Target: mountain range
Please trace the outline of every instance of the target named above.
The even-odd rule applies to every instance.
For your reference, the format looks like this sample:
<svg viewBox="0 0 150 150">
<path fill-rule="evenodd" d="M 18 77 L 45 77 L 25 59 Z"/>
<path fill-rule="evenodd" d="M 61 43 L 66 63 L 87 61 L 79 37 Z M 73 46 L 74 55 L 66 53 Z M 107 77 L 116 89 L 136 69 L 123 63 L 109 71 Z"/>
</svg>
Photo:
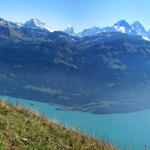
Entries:
<svg viewBox="0 0 150 150">
<path fill-rule="evenodd" d="M 111 27 L 103 27 L 105 28 L 94 27 L 87 29 L 86 29 L 76 35 L 81 37 L 85 36 L 89 36 L 104 32 L 118 32 L 125 33 L 131 35 L 135 35 L 142 36 L 142 38 L 146 40 L 150 40 L 150 32 L 144 28 L 140 22 L 138 21 L 137 21 L 130 25 L 129 23 L 124 20 L 122 20 L 116 23 Z"/>
<path fill-rule="evenodd" d="M 131 35 L 136 35 L 140 36 L 144 39 L 150 41 L 150 31 L 145 29 L 143 25 L 138 21 L 137 21 L 130 25 L 127 21 L 123 20 L 120 20 L 112 26 L 110 27 L 106 27 L 102 28 L 98 27 L 93 27 L 86 29 L 85 28 L 82 32 L 76 33 L 75 34 L 73 27 L 67 27 L 64 31 L 60 31 L 66 33 L 72 36 L 82 37 L 86 36 L 90 36 L 105 32 L 118 32 L 125 33 Z M 31 20 L 24 22 L 26 23 L 15 23 L 8 21 L 5 20 L 1 18 L 0 21 L 0 26 L 3 26 L 8 25 L 12 27 L 21 28 L 26 28 L 35 29 L 46 30 L 50 32 L 56 31 L 47 26 L 46 24 L 42 22 L 37 19 L 29 19 Z"/>
<path fill-rule="evenodd" d="M 2 95 L 28 99 L 45 102 L 51 104 L 60 106 L 60 110 L 76 110 L 94 113 L 115 113 L 136 111 L 150 108 L 150 104 L 149 100 L 150 96 L 149 92 L 150 88 L 150 42 L 145 40 L 140 36 L 134 35 L 134 33 L 129 26 L 123 29 L 122 26 L 127 26 L 126 22 L 121 22 L 114 25 L 114 27 L 124 32 L 133 33 L 133 35 L 121 33 L 122 32 L 112 32 L 108 27 L 106 32 L 97 33 L 90 36 L 83 36 L 81 37 L 69 35 L 70 34 L 60 31 L 56 31 L 50 32 L 46 25 L 37 20 L 31 20 L 23 24 L 10 22 L 0 19 L 0 95 Z M 136 28 L 139 32 L 144 31 L 138 23 L 135 23 L 132 27 Z M 96 27 L 95 31 L 99 29 Z"/>
</svg>

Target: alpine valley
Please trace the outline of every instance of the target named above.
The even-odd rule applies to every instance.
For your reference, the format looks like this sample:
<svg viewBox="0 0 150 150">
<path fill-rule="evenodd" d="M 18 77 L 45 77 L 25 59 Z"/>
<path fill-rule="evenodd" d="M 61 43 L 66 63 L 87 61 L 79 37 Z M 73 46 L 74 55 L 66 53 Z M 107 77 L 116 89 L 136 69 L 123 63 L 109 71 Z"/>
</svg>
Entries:
<svg viewBox="0 0 150 150">
<path fill-rule="evenodd" d="M 122 20 L 110 27 L 103 28 L 95 27 L 88 29 L 86 29 L 79 33 L 75 33 L 73 28 L 68 28 L 64 31 L 54 31 L 43 23 L 36 19 L 32 19 L 24 23 L 14 23 L 0 18 L 0 94 L 2 95 L 35 100 L 51 104 L 60 106 L 60 109 L 67 110 L 76 110 L 94 113 L 112 113 L 131 112 L 150 108 L 150 43 L 150 32 L 143 27 L 140 22 L 136 22 L 131 25 L 124 20 Z"/>
</svg>

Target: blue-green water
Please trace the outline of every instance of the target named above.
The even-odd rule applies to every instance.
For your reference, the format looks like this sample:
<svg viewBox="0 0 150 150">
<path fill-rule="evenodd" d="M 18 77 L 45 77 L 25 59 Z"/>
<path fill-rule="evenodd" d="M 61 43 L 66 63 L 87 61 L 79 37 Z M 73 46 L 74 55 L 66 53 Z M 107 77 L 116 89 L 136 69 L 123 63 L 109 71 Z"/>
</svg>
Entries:
<svg viewBox="0 0 150 150">
<path fill-rule="evenodd" d="M 60 111 L 56 109 L 57 108 L 46 103 L 38 102 L 22 99 L 19 100 L 19 105 L 20 105 L 26 108 L 38 111 L 41 114 L 53 120 L 57 120 L 63 124 L 68 127 L 72 126 L 76 128 L 81 130 L 81 132 L 88 134 L 107 141 L 110 139 L 114 141 L 116 145 L 122 149 L 123 149 L 125 146 L 127 150 L 143 150 L 145 145 L 150 146 L 150 110 L 141 111 L 132 113 L 117 114 L 101 115 L 97 115 L 83 112 L 75 111 Z M 16 103 L 18 99 L 13 98 L 9 97 L 0 96 L 0 99 L 3 99 L 8 102 L 13 104 L 17 104 Z"/>
</svg>

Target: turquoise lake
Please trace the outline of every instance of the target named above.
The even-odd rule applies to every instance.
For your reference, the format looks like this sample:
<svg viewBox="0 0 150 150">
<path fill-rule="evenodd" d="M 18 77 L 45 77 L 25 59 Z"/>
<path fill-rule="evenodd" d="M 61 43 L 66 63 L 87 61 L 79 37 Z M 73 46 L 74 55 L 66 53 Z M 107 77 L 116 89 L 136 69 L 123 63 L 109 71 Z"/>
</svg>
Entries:
<svg viewBox="0 0 150 150">
<path fill-rule="evenodd" d="M 57 120 L 64 125 L 68 127 L 72 126 L 77 129 L 80 129 L 81 132 L 90 135 L 94 136 L 100 139 L 100 140 L 104 140 L 108 141 L 108 139 L 112 139 L 115 144 L 115 145 L 121 149 L 126 148 L 126 150 L 144 150 L 144 146 L 150 146 L 150 110 L 146 110 L 132 113 L 110 114 L 104 115 L 100 115 L 83 112 L 75 111 L 63 111 L 57 110 L 55 106 L 52 106 L 46 103 L 39 102 L 28 100 L 23 99 L 19 99 L 19 103 L 22 107 L 34 110 L 47 117 L 52 120 Z M 18 101 L 18 99 L 9 97 L 0 96 L 0 100 L 1 98 L 7 102 L 14 104 Z"/>
</svg>

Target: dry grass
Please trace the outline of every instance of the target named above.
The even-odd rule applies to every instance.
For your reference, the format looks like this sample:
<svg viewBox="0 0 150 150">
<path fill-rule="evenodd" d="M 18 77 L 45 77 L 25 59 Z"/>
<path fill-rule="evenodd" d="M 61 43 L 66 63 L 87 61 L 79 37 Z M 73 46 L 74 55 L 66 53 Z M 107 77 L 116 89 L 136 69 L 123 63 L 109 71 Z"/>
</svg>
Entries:
<svg viewBox="0 0 150 150">
<path fill-rule="evenodd" d="M 0 150 L 117 150 L 117 148 L 112 147 L 107 144 L 106 144 L 86 135 L 81 134 L 73 129 L 68 129 L 56 122 L 50 121 L 36 113 L 29 111 L 24 109 L 19 106 L 13 106 L 10 104 L 5 103 L 4 101 L 0 100 Z"/>
</svg>

